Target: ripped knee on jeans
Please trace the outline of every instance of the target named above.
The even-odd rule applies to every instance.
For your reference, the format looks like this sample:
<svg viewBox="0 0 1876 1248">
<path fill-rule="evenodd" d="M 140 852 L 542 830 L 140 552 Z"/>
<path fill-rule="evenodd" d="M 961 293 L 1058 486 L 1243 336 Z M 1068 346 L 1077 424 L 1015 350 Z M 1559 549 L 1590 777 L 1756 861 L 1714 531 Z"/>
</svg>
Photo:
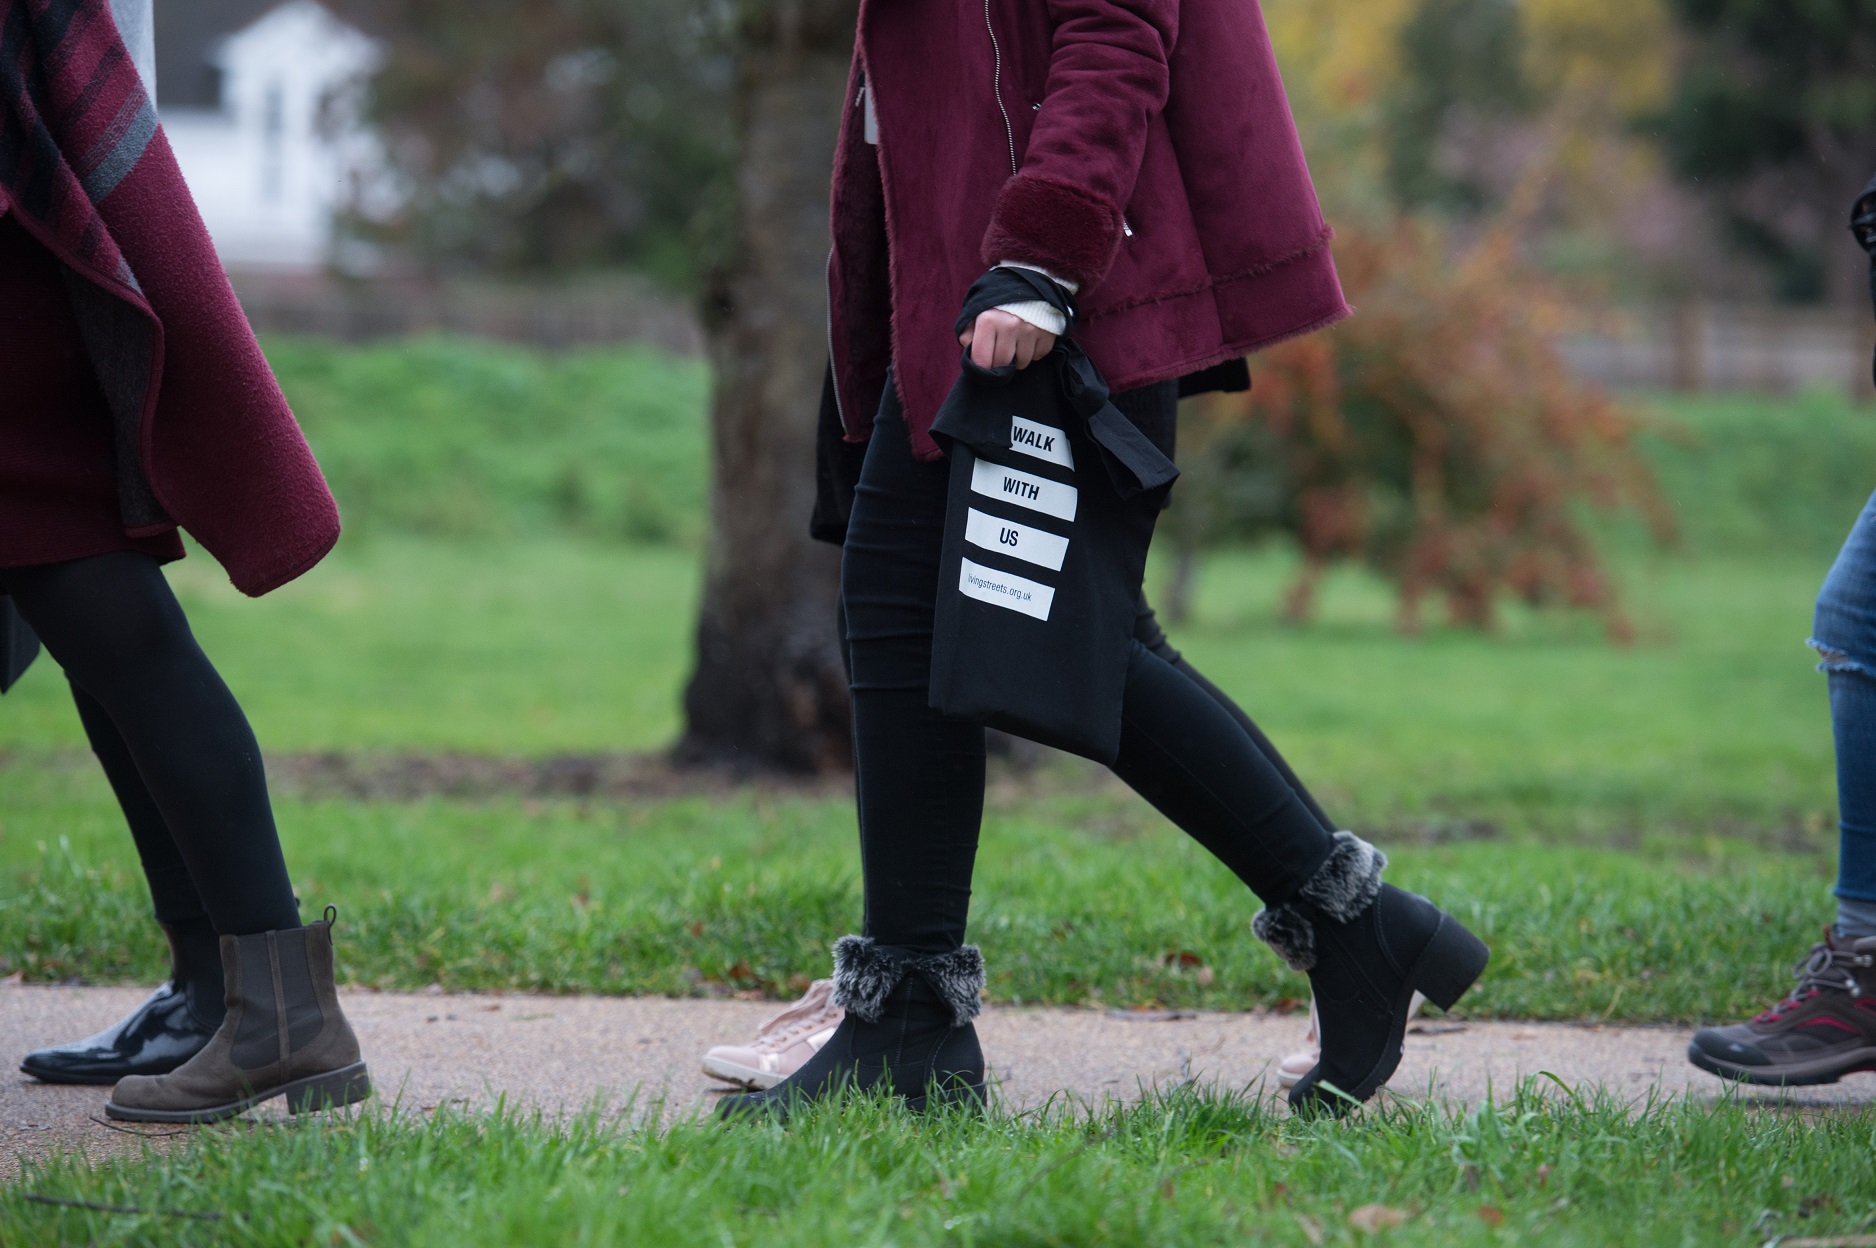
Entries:
<svg viewBox="0 0 1876 1248">
<path fill-rule="evenodd" d="M 1814 637 L 1806 642 L 1819 656 L 1818 671 L 1828 673 L 1852 673 L 1876 679 L 1876 673 L 1869 665 L 1845 651 Z"/>
</svg>

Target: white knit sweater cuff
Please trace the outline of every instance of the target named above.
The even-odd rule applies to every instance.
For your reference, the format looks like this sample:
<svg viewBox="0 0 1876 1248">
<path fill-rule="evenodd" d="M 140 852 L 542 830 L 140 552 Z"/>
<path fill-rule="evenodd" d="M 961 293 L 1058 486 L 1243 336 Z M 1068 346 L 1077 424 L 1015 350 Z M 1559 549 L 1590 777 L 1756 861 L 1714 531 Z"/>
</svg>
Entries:
<svg viewBox="0 0 1876 1248">
<path fill-rule="evenodd" d="M 1000 305 L 996 309 L 1010 314 L 1052 335 L 1061 336 L 1067 328 L 1065 318 L 1059 310 L 1047 302 L 1036 300 Z"/>
</svg>

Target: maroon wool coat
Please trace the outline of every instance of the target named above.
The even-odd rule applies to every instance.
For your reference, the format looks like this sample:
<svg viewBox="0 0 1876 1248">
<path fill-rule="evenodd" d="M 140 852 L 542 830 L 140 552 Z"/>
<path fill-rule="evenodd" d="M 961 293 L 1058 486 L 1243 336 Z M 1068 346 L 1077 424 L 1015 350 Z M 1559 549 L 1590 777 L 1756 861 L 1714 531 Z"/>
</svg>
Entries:
<svg viewBox="0 0 1876 1248">
<path fill-rule="evenodd" d="M 337 507 L 233 293 L 105 0 L 0 0 L 0 139 L 0 214 L 10 214 L 70 271 L 69 294 L 91 363 L 115 421 L 117 486 L 124 532 L 134 539 L 152 539 L 184 527 L 220 561 L 238 589 L 259 596 L 310 569 L 335 545 L 340 529 Z"/>
<path fill-rule="evenodd" d="M 831 209 L 830 340 L 837 396 L 849 442 L 866 440 L 890 361 L 919 457 L 940 457 L 928 427 L 959 372 L 953 325 L 969 286 L 989 265 L 1011 261 L 1035 264 L 1082 285 L 1077 338 L 1116 391 L 1185 375 L 1336 321 L 1349 314 L 1328 249 L 1331 233 L 1321 215 L 1256 0 L 864 0 L 837 150 Z M 865 142 L 862 88 L 871 83 L 880 138 L 877 149 Z"/>
</svg>

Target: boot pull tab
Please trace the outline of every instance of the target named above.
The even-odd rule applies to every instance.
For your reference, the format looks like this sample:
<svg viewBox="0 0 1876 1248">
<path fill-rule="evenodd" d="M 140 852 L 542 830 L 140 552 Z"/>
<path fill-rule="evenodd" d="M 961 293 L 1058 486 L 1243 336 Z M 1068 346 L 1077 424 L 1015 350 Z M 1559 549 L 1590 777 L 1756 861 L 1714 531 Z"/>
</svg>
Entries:
<svg viewBox="0 0 1876 1248">
<path fill-rule="evenodd" d="M 329 931 L 336 923 L 337 912 L 336 905 L 328 904 L 325 908 L 323 914 L 323 919 L 327 926 Z"/>
</svg>

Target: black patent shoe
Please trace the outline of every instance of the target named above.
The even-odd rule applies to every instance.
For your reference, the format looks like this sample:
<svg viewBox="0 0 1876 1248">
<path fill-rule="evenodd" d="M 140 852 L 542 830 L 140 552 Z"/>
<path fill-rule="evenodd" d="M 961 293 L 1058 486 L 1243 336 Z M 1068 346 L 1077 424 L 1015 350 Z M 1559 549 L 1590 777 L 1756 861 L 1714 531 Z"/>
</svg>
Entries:
<svg viewBox="0 0 1876 1248">
<path fill-rule="evenodd" d="M 192 1007 L 187 991 L 166 980 L 142 1005 L 116 1024 L 86 1039 L 29 1053 L 20 1065 L 21 1071 L 47 1083 L 113 1085 L 128 1075 L 158 1075 L 170 1073 L 204 1048 L 220 1024 L 207 1022 Z"/>
<path fill-rule="evenodd" d="M 85 1039 L 27 1054 L 20 1071 L 47 1083 L 113 1085 L 127 1075 L 160 1075 L 172 1072 L 205 1047 L 226 1014 L 219 938 L 202 923 L 200 931 L 162 927 L 171 947 L 171 978 L 119 1023 Z"/>
<path fill-rule="evenodd" d="M 833 1000 L 847 1011 L 845 1018 L 827 1042 L 796 1073 L 767 1091 L 724 1097 L 717 1111 L 726 1120 L 757 1118 L 785 1121 L 792 1110 L 848 1092 L 884 1091 L 917 1113 L 937 1104 L 984 1104 L 985 1062 L 971 1019 L 979 1012 L 984 976 L 981 954 L 975 946 L 921 958 L 904 958 L 866 938 L 847 936 L 836 944 Z"/>
<path fill-rule="evenodd" d="M 1259 914 L 1254 927 L 1294 968 L 1309 974 L 1318 1014 L 1321 1049 L 1318 1064 L 1293 1086 L 1288 1098 L 1293 1111 L 1340 1114 L 1369 1099 L 1397 1071 L 1416 990 L 1442 1009 L 1451 1008 L 1482 974 L 1490 958 L 1488 947 L 1455 919 L 1424 898 L 1380 882 L 1385 856 L 1352 834 L 1340 832 L 1330 859 L 1295 900 Z"/>
</svg>

